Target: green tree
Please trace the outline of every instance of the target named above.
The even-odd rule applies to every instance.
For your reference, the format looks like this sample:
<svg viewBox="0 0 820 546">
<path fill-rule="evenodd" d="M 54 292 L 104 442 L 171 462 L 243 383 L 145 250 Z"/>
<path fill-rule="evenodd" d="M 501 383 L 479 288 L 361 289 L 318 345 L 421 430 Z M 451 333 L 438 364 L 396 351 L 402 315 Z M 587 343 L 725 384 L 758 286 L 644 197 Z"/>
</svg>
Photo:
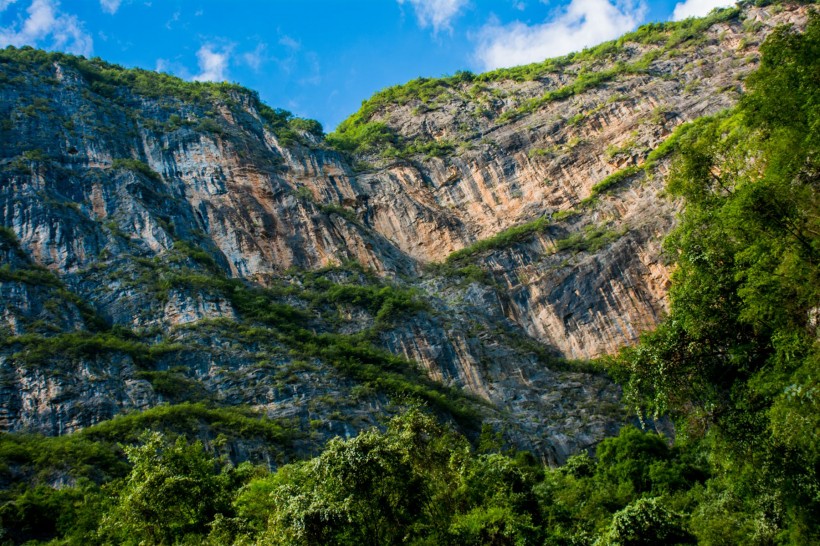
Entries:
<svg viewBox="0 0 820 546">
<path fill-rule="evenodd" d="M 625 352 L 622 360 L 631 372 L 630 389 L 651 413 L 675 415 L 680 430 L 692 437 L 708 437 L 713 468 L 743 516 L 755 521 L 753 534 L 743 538 L 747 543 L 788 542 L 805 545 L 820 540 L 818 526 L 812 515 L 820 510 L 817 436 L 820 426 L 818 370 L 820 361 L 817 310 L 820 306 L 820 122 L 820 16 L 813 15 L 804 34 L 785 27 L 773 33 L 763 45 L 761 68 L 748 79 L 749 92 L 736 110 L 701 122 L 681 136 L 668 187 L 670 193 L 683 199 L 686 206 L 678 227 L 664 245 L 675 261 L 669 318 L 636 348 Z M 700 510 L 702 514 L 721 514 L 721 510 Z"/>
<path fill-rule="evenodd" d="M 452 482 L 453 463 L 469 451 L 465 439 L 442 427 L 431 417 L 415 410 L 391 421 L 385 434 L 373 429 L 348 440 L 335 439 L 330 441 L 321 455 L 311 460 L 282 467 L 272 477 L 248 483 L 236 502 L 240 514 L 253 522 L 257 529 L 261 518 L 267 519 L 265 540 L 277 544 L 396 544 L 427 535 L 446 526 L 446 518 L 452 508 L 448 504 L 447 484 Z"/>
<path fill-rule="evenodd" d="M 694 537 L 684 528 L 682 517 L 666 508 L 658 497 L 652 498 L 640 498 L 615 514 L 607 532 L 599 542 L 603 546 L 660 546 L 684 544 L 695 544 Z"/>
<path fill-rule="evenodd" d="M 219 462 L 206 454 L 200 442 L 190 444 L 181 437 L 171 444 L 160 432 L 146 432 L 142 438 L 142 445 L 124 448 L 133 467 L 128 477 L 117 487 L 113 487 L 115 499 L 113 507 L 103 518 L 100 529 L 101 537 L 123 544 L 148 544 L 169 545 L 207 533 L 207 526 L 217 514 L 231 514 L 229 487 L 232 482 L 228 473 L 221 471 Z"/>
</svg>

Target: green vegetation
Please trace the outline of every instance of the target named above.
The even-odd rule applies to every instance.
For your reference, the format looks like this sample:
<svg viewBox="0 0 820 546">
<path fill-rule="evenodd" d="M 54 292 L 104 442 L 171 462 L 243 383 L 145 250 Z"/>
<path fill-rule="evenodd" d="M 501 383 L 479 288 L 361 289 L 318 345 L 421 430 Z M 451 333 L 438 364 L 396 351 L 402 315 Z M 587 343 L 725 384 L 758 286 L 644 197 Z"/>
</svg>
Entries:
<svg viewBox="0 0 820 546">
<path fill-rule="evenodd" d="M 707 123 L 707 120 L 699 119 L 697 121 L 683 124 L 678 126 L 664 141 L 649 153 L 643 167 L 648 175 L 660 160 L 668 156 L 678 150 L 679 143 L 683 135 L 694 127 Z"/>
<path fill-rule="evenodd" d="M 581 72 L 572 83 L 554 90 L 548 91 L 539 97 L 530 99 L 516 108 L 508 110 L 498 117 L 499 122 L 511 121 L 537 110 L 551 102 L 568 98 L 612 80 L 617 76 L 628 72 L 629 66 L 619 62 L 614 68 L 600 71 L 588 72 Z"/>
<path fill-rule="evenodd" d="M 241 98 L 245 98 L 265 122 L 266 126 L 276 134 L 282 144 L 288 146 L 295 144 L 312 145 L 303 135 L 308 134 L 320 141 L 324 131 L 317 121 L 294 117 L 290 112 L 280 109 L 273 109 L 261 102 L 257 93 L 232 83 L 188 82 L 172 75 L 140 69 L 129 69 L 94 58 L 90 59 L 58 52 L 48 52 L 25 46 L 18 49 L 10 46 L 0 50 L 0 67 L 10 71 L 14 70 L 22 76 L 26 74 L 38 74 L 46 78 L 56 62 L 77 70 L 86 81 L 93 95 L 128 108 L 128 93 L 164 101 L 175 99 L 198 107 L 204 111 L 195 129 L 221 135 L 226 128 L 214 118 L 212 109 L 216 103 L 236 107 Z M 149 126 L 156 126 L 165 130 L 173 130 L 188 124 L 182 121 L 178 114 L 170 114 L 167 124 L 156 125 L 155 120 L 142 120 Z M 30 115 L 49 112 L 47 103 L 36 97 L 31 104 L 23 108 L 23 114 Z"/>
<path fill-rule="evenodd" d="M 679 225 L 664 244 L 675 261 L 670 316 L 636 348 L 625 351 L 620 360 L 634 405 L 650 415 L 672 414 L 680 434 L 701 442 L 716 476 L 708 484 L 698 510 L 700 540 L 711 543 L 758 544 L 814 544 L 820 540 L 817 518 L 820 458 L 818 446 L 818 376 L 820 352 L 816 330 L 816 311 L 820 303 L 820 201 L 817 190 L 817 174 L 820 170 L 820 17 L 813 16 L 803 36 L 785 28 L 776 32 L 764 43 L 761 69 L 748 79 L 749 92 L 734 112 L 698 122 L 679 137 L 668 191 L 686 203 Z"/>
<path fill-rule="evenodd" d="M 182 403 L 174 405 L 161 405 L 145 411 L 117 415 L 112 419 L 88 428 L 68 437 L 92 440 L 113 445 L 124 442 L 134 443 L 139 441 L 139 436 L 147 429 L 158 431 L 175 436 L 188 436 L 200 433 L 203 429 L 215 437 L 222 436 L 227 439 L 260 439 L 268 443 L 267 448 L 278 454 L 284 455 L 284 449 L 294 437 L 291 424 L 281 420 L 271 420 L 262 413 L 242 406 L 226 407 L 216 407 L 202 403 Z M 50 451 L 49 442 L 58 442 L 62 438 L 44 438 L 45 449 Z"/>
<path fill-rule="evenodd" d="M 20 336 L 10 337 L 0 340 L 0 346 L 20 349 L 11 356 L 17 361 L 30 366 L 45 365 L 55 355 L 73 359 L 83 357 L 92 357 L 101 353 L 110 352 L 123 353 L 129 355 L 138 362 L 144 362 L 150 358 L 148 346 L 138 342 L 125 339 L 109 333 L 91 333 L 83 332 L 62 333 L 55 336 L 45 336 L 38 334 L 25 334 Z"/>
<path fill-rule="evenodd" d="M 115 169 L 129 170 L 133 172 L 141 174 L 150 179 L 156 181 L 161 181 L 161 176 L 148 165 L 142 161 L 130 158 L 115 158 L 112 163 L 112 168 Z"/>
<path fill-rule="evenodd" d="M 411 144 L 404 147 L 400 152 L 396 152 L 396 157 L 401 157 L 408 158 L 413 155 L 419 154 L 424 155 L 429 158 L 432 157 L 444 157 L 453 153 L 457 146 L 452 141 L 446 140 L 439 140 L 425 141 L 418 139 Z"/>
<path fill-rule="evenodd" d="M 9 248 L 14 249 L 19 248 L 19 242 L 13 229 L 5 226 L 0 226 L 0 243 Z"/>
<path fill-rule="evenodd" d="M 536 110 L 551 102 L 568 98 L 613 80 L 620 75 L 631 73 L 645 73 L 654 60 L 685 45 L 693 46 L 704 38 L 705 31 L 716 24 L 736 19 L 741 12 L 737 7 L 716 11 L 704 18 L 673 22 L 648 24 L 616 40 L 558 58 L 523 66 L 497 70 L 478 75 L 467 72 L 460 72 L 453 76 L 436 79 L 418 78 L 407 83 L 382 90 L 363 102 L 360 109 L 340 124 L 335 131 L 327 136 L 328 144 L 343 152 L 406 158 L 414 154 L 434 155 L 422 148 L 425 144 L 404 142 L 401 136 L 386 121 L 376 121 L 381 115 L 398 105 L 418 104 L 434 109 L 436 102 L 452 97 L 466 97 L 474 101 L 483 95 L 492 95 L 494 91 L 486 85 L 507 80 L 520 82 L 539 80 L 557 72 L 569 72 L 569 66 L 576 72 L 574 80 L 567 85 L 547 92 L 501 114 L 495 121 L 501 123 L 511 121 Z M 623 53 L 627 44 L 654 46 L 639 60 L 629 64 L 618 60 L 618 55 Z M 613 64 L 610 68 L 600 68 L 601 63 Z M 429 146 L 438 146 L 435 142 L 430 141 Z M 490 117 L 495 119 L 495 113 L 490 112 Z"/>
<path fill-rule="evenodd" d="M 458 279 L 460 285 L 467 285 L 471 283 L 476 282 L 490 286 L 495 286 L 495 282 L 491 274 L 475 264 L 469 264 L 461 266 L 456 265 L 457 262 L 446 262 L 432 263 L 426 264 L 425 271 L 435 276 L 443 277 L 447 277 L 451 279 Z"/>
<path fill-rule="evenodd" d="M 453 263 L 461 261 L 480 253 L 491 250 L 508 247 L 517 242 L 519 242 L 536 233 L 542 232 L 548 228 L 551 224 L 550 219 L 546 217 L 542 217 L 527 223 L 512 227 L 500 232 L 492 237 L 478 241 L 469 246 L 454 252 L 449 255 L 446 260 L 447 263 Z"/>
<path fill-rule="evenodd" d="M 184 375 L 184 370 L 175 370 L 171 371 L 141 371 L 136 374 L 134 378 L 149 380 L 155 393 L 159 394 L 172 403 L 189 402 L 195 402 L 207 400 L 211 398 L 211 396 L 202 384 L 194 379 L 189 378 Z"/>
<path fill-rule="evenodd" d="M 260 116 L 265 120 L 267 125 L 277 136 L 281 144 L 285 146 L 290 146 L 297 142 L 306 145 L 312 145 L 312 143 L 304 139 L 302 135 L 307 134 L 319 141 L 323 138 L 324 134 L 322 126 L 318 121 L 302 118 L 295 117 L 291 112 L 280 108 L 272 109 L 260 101 L 256 96 L 255 106 Z"/>
<path fill-rule="evenodd" d="M 481 240 L 469 246 L 450 254 L 442 265 L 431 270 L 440 273 L 450 275 L 478 275 L 466 265 L 459 270 L 453 268 L 454 264 L 461 264 L 473 257 L 484 252 L 506 248 L 530 238 L 534 234 L 544 232 L 553 225 L 552 220 L 561 221 L 573 215 L 575 211 L 560 211 L 564 214 L 556 213 L 553 219 L 543 217 L 527 223 L 507 229 L 489 238 Z M 590 225 L 585 228 L 583 232 L 576 232 L 563 239 L 556 240 L 555 247 L 558 252 L 569 250 L 576 252 L 594 252 L 624 235 L 625 230 L 613 231 L 601 226 Z"/>
<path fill-rule="evenodd" d="M 643 169 L 635 164 L 615 172 L 606 177 L 591 188 L 590 196 L 584 201 L 593 199 L 597 196 L 607 192 L 615 186 L 628 179 L 634 176 Z"/>
<path fill-rule="evenodd" d="M 290 425 L 272 421 L 246 408 L 210 408 L 200 404 L 181 404 L 174 406 L 161 406 L 144 412 L 118 416 L 112 420 L 70 435 L 57 437 L 11 434 L 0 435 L 0 480 L 6 487 L 0 491 L 0 534 L 5 544 L 17 544 L 33 540 L 47 541 L 58 536 L 68 544 L 130 543 L 113 537 L 120 522 L 129 520 L 134 514 L 125 514 L 118 508 L 124 504 L 132 507 L 140 494 L 127 486 L 145 480 L 140 489 L 144 494 L 153 495 L 154 509 L 165 506 L 158 501 L 180 503 L 180 495 L 197 494 L 199 506 L 213 506 L 215 498 L 196 488 L 195 468 L 216 471 L 225 464 L 202 452 L 201 444 L 188 444 L 184 435 L 206 434 L 213 449 L 220 450 L 227 442 L 241 440 L 261 443 L 276 460 L 281 460 L 293 440 Z M 254 473 L 266 473 L 267 465 L 254 470 L 248 463 L 237 468 L 227 467 L 212 478 L 224 484 L 231 493 Z M 190 521 L 189 513 L 180 508 L 164 512 L 163 526 L 173 527 L 172 521 Z M 176 465 L 176 476 L 160 481 L 154 476 L 168 469 L 168 465 Z M 145 474 L 141 463 L 148 463 L 153 481 Z M 50 485 L 61 479 L 67 480 L 61 488 L 55 488 Z M 206 481 L 212 479 L 208 472 L 197 475 Z M 108 516 L 116 513 L 115 523 Z"/>
<path fill-rule="evenodd" d="M 347 221 L 354 224 L 361 225 L 361 222 L 355 211 L 342 205 L 328 204 L 320 204 L 319 209 L 326 214 L 330 215 L 334 214 L 343 218 Z"/>
<path fill-rule="evenodd" d="M 3 493 L 0 526 L 13 544 L 56 537 L 69 544 L 241 544 L 245 543 L 286 544 L 555 544 L 588 543 L 605 536 L 608 544 L 622 544 L 622 538 L 639 533 L 643 539 L 669 537 L 686 544 L 692 540 L 681 510 L 699 497 L 705 477 L 702 460 L 687 447 L 669 448 L 663 438 L 628 427 L 598 447 L 596 460 L 584 454 L 572 458 L 561 469 L 545 469 L 528 454 L 503 451 L 503 438 L 485 426 L 475 450 L 466 439 L 416 408 L 390 422 L 385 431 L 369 430 L 350 440 L 333 439 L 318 457 L 271 470 L 266 466 L 232 465 L 205 450 L 202 443 L 151 432 L 140 434 L 121 450 L 111 441 L 120 431 L 92 429 L 66 437 L 0 436 L 0 472 L 7 468 L 26 475 L 29 483 Z M 55 490 L 44 483 L 55 469 L 74 477 L 75 484 Z M 161 408 L 199 421 L 203 406 L 184 405 Z M 235 420 L 221 423 L 237 437 Z"/>
<path fill-rule="evenodd" d="M 63 284 L 56 275 L 44 267 L 32 265 L 26 268 L 12 268 L 10 264 L 3 264 L 0 268 L 0 282 L 15 282 L 28 284 L 34 286 L 40 286 L 59 287 Z"/>
<path fill-rule="evenodd" d="M 591 225 L 585 227 L 584 231 L 571 233 L 568 237 L 555 241 L 556 251 L 561 252 L 565 251 L 580 252 L 595 252 L 618 239 L 626 233 L 627 228 L 617 231 L 610 230 L 603 226 L 597 226 Z"/>
<path fill-rule="evenodd" d="M 210 133 L 218 135 L 224 134 L 225 130 L 221 124 L 215 120 L 211 118 L 202 118 L 197 124 L 194 129 L 195 131 L 200 132 Z"/>
<path fill-rule="evenodd" d="M 385 124 L 380 122 L 360 122 L 356 119 L 348 118 L 339 127 L 335 132 L 327 135 L 327 141 L 330 146 L 342 151 L 352 153 L 371 153 L 382 149 L 392 150 L 397 149 L 399 136 Z"/>
</svg>

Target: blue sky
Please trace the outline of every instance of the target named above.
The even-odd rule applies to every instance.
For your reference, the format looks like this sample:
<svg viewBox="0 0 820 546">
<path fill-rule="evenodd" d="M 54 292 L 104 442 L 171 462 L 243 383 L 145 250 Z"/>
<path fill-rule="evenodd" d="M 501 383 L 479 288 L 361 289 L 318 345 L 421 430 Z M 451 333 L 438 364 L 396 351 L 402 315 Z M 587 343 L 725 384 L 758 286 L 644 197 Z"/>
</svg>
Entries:
<svg viewBox="0 0 820 546">
<path fill-rule="evenodd" d="M 724 0 L 668 0 L 653 2 L 639 0 L 150 0 L 0 0 L 0 47 L 26 45 L 102 58 L 121 65 L 164 71 L 189 80 L 233 81 L 256 90 L 267 103 L 320 121 L 329 132 L 376 90 L 421 76 L 436 77 L 464 69 L 476 72 L 542 60 L 611 39 L 645 22 L 667 20 L 708 13 L 712 8 L 733 4 Z"/>
</svg>

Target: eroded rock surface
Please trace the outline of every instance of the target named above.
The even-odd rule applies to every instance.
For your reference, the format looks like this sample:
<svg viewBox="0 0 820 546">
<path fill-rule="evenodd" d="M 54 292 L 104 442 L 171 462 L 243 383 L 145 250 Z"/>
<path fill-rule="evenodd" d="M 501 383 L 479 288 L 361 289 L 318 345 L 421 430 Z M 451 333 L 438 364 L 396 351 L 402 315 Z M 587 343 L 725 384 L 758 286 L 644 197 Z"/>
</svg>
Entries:
<svg viewBox="0 0 820 546">
<path fill-rule="evenodd" d="M 758 47 L 778 24 L 804 25 L 808 7 L 752 8 L 679 43 L 629 41 L 599 56 L 579 57 L 528 81 L 480 77 L 454 84 L 432 101 L 417 99 L 385 104 L 369 120 L 383 123 L 405 142 L 446 143 L 449 151 L 434 157 L 419 153 L 390 158 L 373 151 L 351 156 L 333 150 L 313 133 L 285 134 L 275 129 L 254 94 L 228 85 L 211 89 L 188 83 L 155 95 L 133 80 L 109 82 L 82 63 L 60 56 L 16 62 L 4 56 L 0 69 L 0 279 L 0 429 L 62 435 L 124 413 L 187 400 L 256 408 L 301 430 L 300 449 L 374 425 L 408 401 L 409 386 L 390 383 L 396 376 L 430 392 L 468 394 L 476 416 L 504 430 L 507 440 L 555 464 L 611 434 L 626 420 L 618 387 L 600 373 L 566 363 L 614 353 L 657 324 L 666 312 L 670 270 L 661 253 L 661 241 L 674 225 L 678 205 L 662 195 L 669 159 L 661 157 L 644 170 L 651 153 L 682 124 L 733 106 L 742 94 L 744 77 L 757 67 Z M 530 232 L 444 262 L 449 254 L 528 222 L 541 222 Z M 550 92 L 568 87 L 588 72 L 610 73 L 602 82 L 560 98 L 532 103 Z M 626 168 L 628 176 L 602 191 L 599 183 Z M 439 387 L 431 387 L 408 371 L 413 362 Z M 371 357 L 390 374 L 372 378 Z M 470 428 L 443 405 L 435 410 Z M 402 357 L 372 356 L 370 347 Z M 260 447 L 233 446 L 237 456 Z M 377 287 L 364 296 L 350 287 Z M 334 357 L 322 344 L 345 349 Z"/>
</svg>

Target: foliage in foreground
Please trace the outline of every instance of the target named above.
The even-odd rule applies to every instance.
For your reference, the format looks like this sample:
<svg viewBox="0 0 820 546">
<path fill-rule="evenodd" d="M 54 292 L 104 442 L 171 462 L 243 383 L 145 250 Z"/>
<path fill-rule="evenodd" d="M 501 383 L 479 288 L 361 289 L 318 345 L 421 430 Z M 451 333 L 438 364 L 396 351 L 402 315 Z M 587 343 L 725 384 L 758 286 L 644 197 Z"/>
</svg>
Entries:
<svg viewBox="0 0 820 546">
<path fill-rule="evenodd" d="M 804 35 L 782 28 L 764 43 L 761 69 L 747 80 L 750 91 L 735 111 L 697 124 L 681 135 L 668 191 L 684 200 L 686 207 L 679 225 L 664 244 L 678 264 L 673 278 L 671 314 L 660 327 L 622 357 L 635 402 L 646 411 L 675 416 L 681 432 L 708 441 L 717 478 L 706 492 L 714 499 L 698 511 L 720 543 L 771 544 L 811 544 L 820 542 L 816 516 L 820 511 L 820 451 L 817 440 L 820 429 L 820 348 L 816 318 L 820 303 L 820 31 L 820 16 L 813 16 Z"/>
<path fill-rule="evenodd" d="M 689 450 L 669 447 L 662 437 L 630 427 L 598 446 L 597 461 L 584 454 L 573 458 L 562 469 L 548 469 L 526 454 L 498 453 L 499 444 L 493 434 L 485 434 L 475 450 L 465 438 L 416 408 L 390 422 L 385 431 L 371 430 L 349 440 L 334 439 L 318 457 L 279 468 L 276 472 L 246 462 L 236 467 L 206 451 L 201 443 L 169 438 L 157 432 L 145 432 L 137 444 L 124 447 L 131 471 L 122 473 L 123 463 L 110 445 L 88 443 L 76 453 L 95 449 L 108 471 L 104 476 L 83 475 L 72 486 L 55 489 L 46 484 L 55 474 L 42 473 L 28 484 L 19 484 L 0 510 L 0 537 L 9 544 L 56 538 L 64 544 L 445 544 L 583 544 L 600 537 L 604 544 L 638 544 L 633 537 L 691 543 L 692 536 L 679 509 L 692 503 L 704 478 L 700 460 Z M 50 439 L 39 444 L 40 452 L 47 453 L 66 440 Z M 1 454 L 5 465 L 14 464 L 14 452 L 8 441 Z M 661 525 L 645 526 L 662 518 Z"/>
</svg>

